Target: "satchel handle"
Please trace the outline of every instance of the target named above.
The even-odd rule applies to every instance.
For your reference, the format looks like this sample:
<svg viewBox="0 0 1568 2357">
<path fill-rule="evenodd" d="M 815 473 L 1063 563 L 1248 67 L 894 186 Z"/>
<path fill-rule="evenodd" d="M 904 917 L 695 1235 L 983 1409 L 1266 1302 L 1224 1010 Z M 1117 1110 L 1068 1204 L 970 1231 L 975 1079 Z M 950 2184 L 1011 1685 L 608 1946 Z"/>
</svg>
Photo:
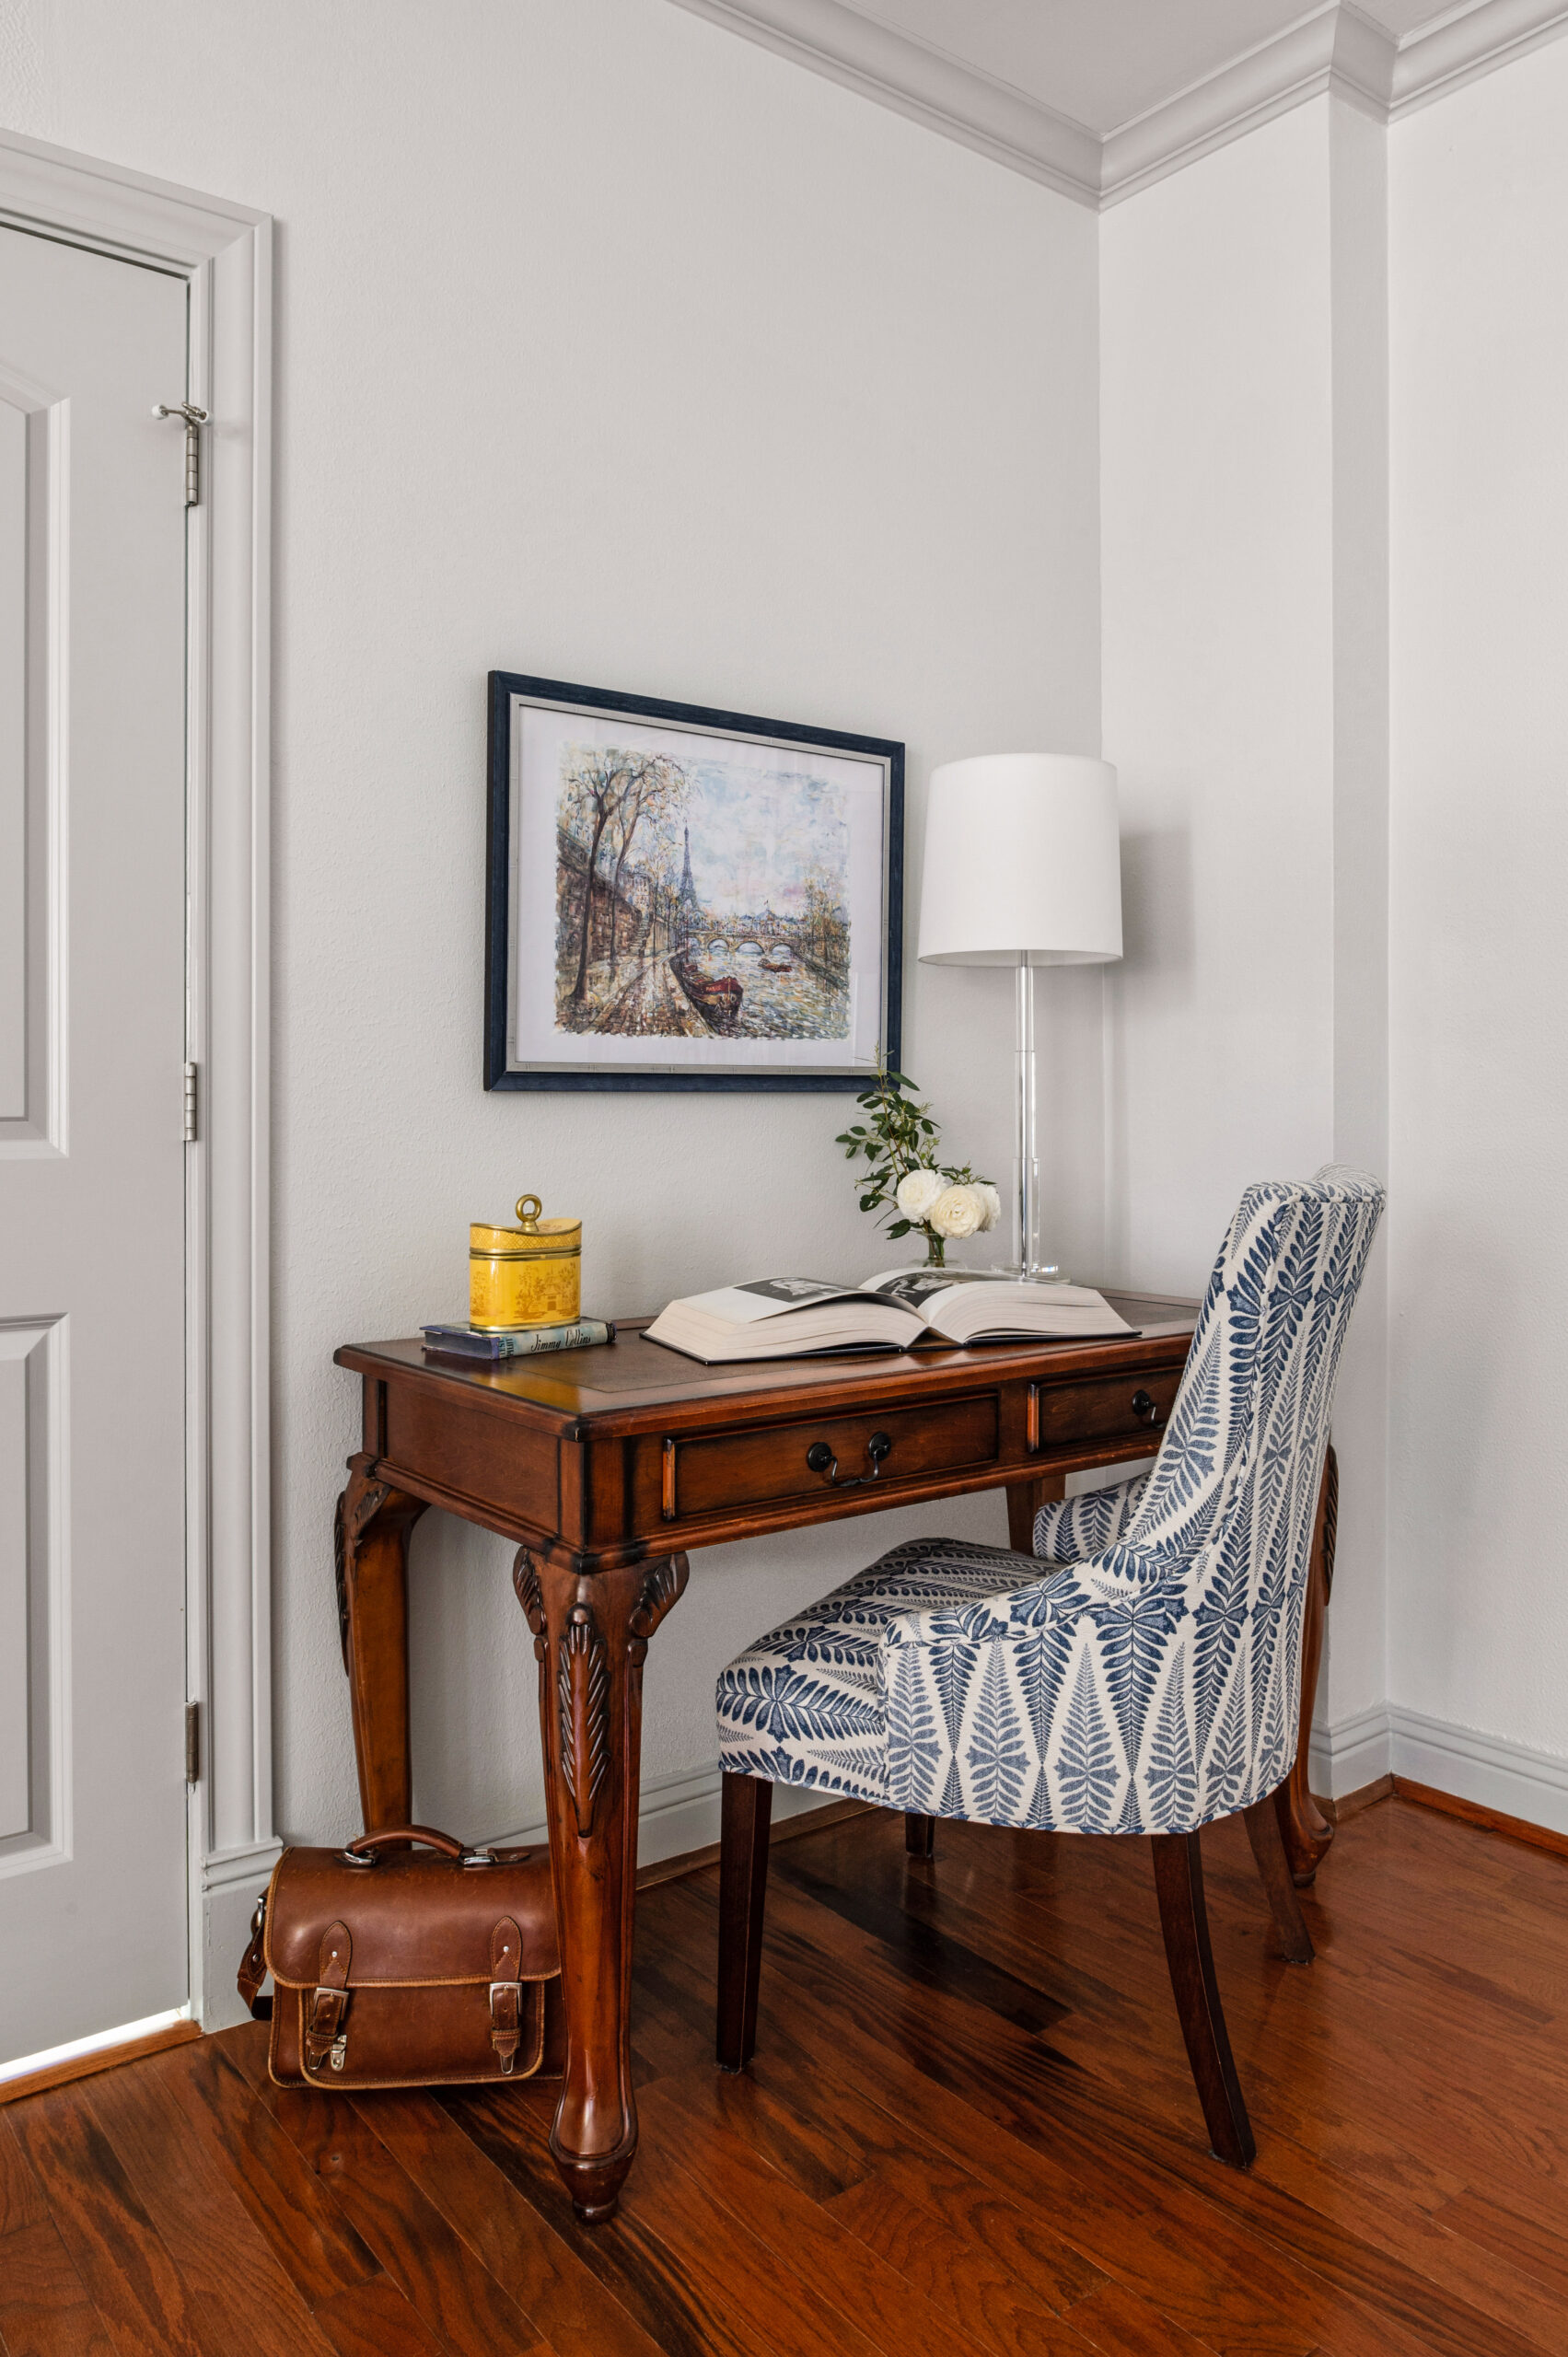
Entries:
<svg viewBox="0 0 1568 2357">
<path fill-rule="evenodd" d="M 379 1849 L 384 1846 L 415 1844 L 430 1847 L 449 1859 L 461 1859 L 465 1853 L 461 1843 L 438 1829 L 416 1825 L 385 1828 L 363 1835 L 348 1845 L 342 1853 L 344 1863 L 365 1867 L 376 1865 Z"/>
</svg>

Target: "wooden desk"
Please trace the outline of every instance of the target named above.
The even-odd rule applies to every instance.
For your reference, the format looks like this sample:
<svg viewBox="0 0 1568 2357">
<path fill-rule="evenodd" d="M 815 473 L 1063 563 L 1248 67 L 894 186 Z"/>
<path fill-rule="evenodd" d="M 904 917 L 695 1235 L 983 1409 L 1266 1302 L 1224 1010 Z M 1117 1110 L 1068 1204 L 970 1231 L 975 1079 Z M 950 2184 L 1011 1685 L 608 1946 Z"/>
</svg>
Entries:
<svg viewBox="0 0 1568 2357">
<path fill-rule="evenodd" d="M 408 1532 L 429 1504 L 520 1542 L 513 1580 L 535 1642 L 552 1867 L 563 1950 L 568 2056 L 551 2149 L 582 2217 L 609 2217 L 636 2147 L 628 2012 L 639 1784 L 641 1674 L 649 1641 L 687 1585 L 687 1549 L 1005 1485 L 1012 1546 L 1028 1550 L 1037 1504 L 1062 1494 L 1066 1473 L 1152 1454 L 1177 1389 L 1194 1317 L 1192 1305 L 1145 1296 L 1110 1296 L 1133 1325 L 1165 1329 L 1125 1341 L 958 1350 L 709 1369 L 664 1350 L 627 1324 L 613 1345 L 479 1369 L 428 1359 L 417 1339 L 344 1347 L 334 1357 L 363 1378 L 363 1441 L 338 1506 L 337 1564 L 340 1613 L 366 1829 L 408 1822 L 411 1809 L 406 1567 Z M 1306 1794 L 1305 1766 L 1332 1532 L 1321 1508 L 1304 1660 L 1304 1731 L 1284 1829 L 1298 1878 L 1308 1878 L 1331 1837 Z M 891 1444 L 877 1458 L 867 1448 L 874 1434 Z"/>
</svg>

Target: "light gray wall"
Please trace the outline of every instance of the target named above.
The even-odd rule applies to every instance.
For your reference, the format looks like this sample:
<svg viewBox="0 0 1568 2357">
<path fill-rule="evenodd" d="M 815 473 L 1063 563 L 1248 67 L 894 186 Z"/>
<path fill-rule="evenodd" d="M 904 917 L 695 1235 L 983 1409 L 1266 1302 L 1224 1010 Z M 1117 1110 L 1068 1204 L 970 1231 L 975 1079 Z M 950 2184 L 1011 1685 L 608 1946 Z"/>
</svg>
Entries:
<svg viewBox="0 0 1568 2357">
<path fill-rule="evenodd" d="M 1108 1269 L 1176 1293 L 1200 1290 L 1240 1190 L 1256 1178 L 1305 1176 L 1330 1158 L 1386 1170 L 1388 723 L 1386 340 L 1382 129 L 1325 97 L 1221 149 L 1106 214 L 1101 222 L 1104 751 L 1121 774 L 1128 956 L 1106 973 Z M 1375 1256 L 1342 1368 L 1335 1426 L 1343 1485 L 1342 1544 L 1322 1707 L 1331 1721 L 1381 1702 L 1386 1688 L 1384 1298 L 1381 1254 Z"/>
<path fill-rule="evenodd" d="M 492 665 L 895 737 L 909 743 L 911 866 L 917 875 L 924 779 L 934 761 L 1017 747 L 1098 749 L 1096 222 L 1086 212 L 659 0 L 30 0 L 7 110 L 19 129 L 267 209 L 277 216 L 275 1328 L 277 1749 L 280 1827 L 291 1837 L 335 1834 L 355 1818 L 347 1697 L 337 1652 L 330 1550 L 331 1504 L 355 1434 L 354 1382 L 330 1365 L 332 1346 L 461 1310 L 469 1219 L 501 1215 L 524 1186 L 584 1218 L 587 1306 L 625 1315 L 726 1277 L 806 1269 L 854 1276 L 889 1262 L 832 1144 L 847 1098 L 485 1097 L 480 1088 L 484 674 Z M 539 1819 L 533 1662 L 501 1545 L 432 1514 L 413 1540 L 416 1806 L 424 1818 L 485 1835 Z M 656 1782 L 713 1762 L 713 1676 L 748 1638 L 917 1525 L 902 1515 L 704 1556 L 648 1665 L 645 1772 Z M 1011 1029 L 1010 978 L 911 967 L 906 1056 L 963 1156 L 1006 1178 Z M 1088 1152 L 1098 1156 L 1098 993 L 1082 1040 L 1062 993 L 1054 1056 L 1086 1076 Z M 947 1527 L 1001 1536 L 995 1499 L 943 1511 Z M 1067 1248 L 1098 1250 L 1098 1159 L 1083 1217 Z"/>
<path fill-rule="evenodd" d="M 1400 1209 L 1392 1263 L 1392 1699 L 1400 1709 L 1552 1755 L 1545 1764 L 1477 1752 L 1478 1799 L 1568 1828 L 1568 1582 L 1561 1499 L 1562 1434 L 1568 1400 L 1560 1339 L 1568 1273 L 1568 1093 L 1562 1050 L 1568 1006 L 1568 449 L 1562 393 L 1568 367 L 1567 43 L 1555 44 L 1396 126 L 1390 137 L 1393 472 L 1393 1163 Z M 1556 1810 L 1518 1776 L 1550 1776 L 1556 1762 Z M 1452 1785 L 1450 1768 L 1435 1758 L 1424 1780 Z"/>
</svg>

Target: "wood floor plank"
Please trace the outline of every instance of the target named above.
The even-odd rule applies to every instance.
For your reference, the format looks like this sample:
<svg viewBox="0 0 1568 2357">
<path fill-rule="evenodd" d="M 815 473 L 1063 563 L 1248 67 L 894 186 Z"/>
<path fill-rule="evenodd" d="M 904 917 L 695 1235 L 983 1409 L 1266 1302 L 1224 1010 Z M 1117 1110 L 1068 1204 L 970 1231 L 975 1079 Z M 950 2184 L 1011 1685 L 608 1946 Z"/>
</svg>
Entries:
<svg viewBox="0 0 1568 2357">
<path fill-rule="evenodd" d="M 233 2164 L 203 2135 L 192 2132 L 191 2118 L 165 2083 L 166 2073 L 180 2071 L 188 2049 L 182 2049 L 102 2073 L 79 2084 L 76 2093 L 103 2133 L 176 2264 L 184 2290 L 190 2328 L 207 2357 L 228 2357 L 238 2350 L 249 2357 L 326 2357 L 330 2345 L 315 2326 L 304 2299 L 253 2223 L 235 2184 Z"/>
<path fill-rule="evenodd" d="M 978 2344 L 862 2238 L 845 2229 L 830 2206 L 818 2204 L 789 2184 L 727 2124 L 683 2102 L 674 2083 L 661 2082 L 646 2091 L 642 2109 L 650 2139 L 661 2137 L 664 2151 L 679 2150 L 682 2168 L 714 2188 L 740 2230 L 772 2251 L 780 2262 L 887 2357 L 970 2357 Z"/>
<path fill-rule="evenodd" d="M 1563 2214 L 1556 2233 L 1532 2219 L 1522 2217 L 1488 2193 L 1471 2189 L 1435 2213 L 1436 2223 L 1507 2260 L 1515 2269 L 1551 2293 L 1568 2309 L 1568 2209 Z"/>
<path fill-rule="evenodd" d="M 797 2249 L 794 2265 L 737 2216 L 707 2174 L 667 2164 L 642 2177 L 626 2207 L 631 2217 L 656 2237 L 688 2273 L 703 2281 L 711 2299 L 746 2336 L 749 2345 L 771 2357 L 874 2357 L 886 2344 L 867 2334 L 834 2293 L 823 2293 L 816 2281 L 797 2270 L 804 2255 Z"/>
<path fill-rule="evenodd" d="M 185 2069 L 168 2079 L 188 2115 L 216 2142 L 233 2165 L 238 2193 L 285 2270 L 313 2311 L 379 2273 L 378 2262 L 231 2059 L 225 2033 L 192 2049 Z"/>
<path fill-rule="evenodd" d="M 72 2086 L 25 2100 L 11 2108 L 13 2128 L 49 2200 L 53 2220 L 85 2286 L 126 2357 L 199 2357 L 179 2272 L 147 2211 L 94 2118 Z"/>
<path fill-rule="evenodd" d="M 1071 2311 L 1071 2322 L 1083 2339 L 1104 2357 L 1209 2357 L 1209 2344 L 1199 2341 L 1120 2284 L 1106 2282 Z"/>
<path fill-rule="evenodd" d="M 691 2264 L 682 2251 L 666 2239 L 657 2223 L 658 2200 L 643 2200 L 648 2177 L 661 2168 L 657 2157 L 649 2165 L 641 2154 L 633 2173 L 638 2199 L 623 2198 L 621 2212 L 609 2226 L 586 2228 L 577 2222 L 550 2155 L 515 2106 L 504 2103 L 488 2091 L 463 2091 L 445 2098 L 452 2116 L 549 2222 L 600 2282 L 624 2305 L 668 2357 L 775 2357 L 768 2339 L 747 2320 L 745 2288 L 726 2287 L 707 2270 Z M 867 2346 L 856 2334 L 853 2347 L 863 2355 Z"/>
<path fill-rule="evenodd" d="M 439 2105 L 426 2098 L 389 2094 L 377 2099 L 372 2122 L 382 2142 L 517 2305 L 530 2316 L 559 2357 L 657 2357 L 658 2345 L 610 2293 L 511 2181 Z M 535 2131 L 542 2147 L 546 2121 L 540 2119 Z"/>
<path fill-rule="evenodd" d="M 1004 2199 L 930 2142 L 826 2074 L 801 2063 L 796 2050 L 785 2090 L 777 2095 L 754 2076 L 714 2073 L 680 2082 L 682 2102 L 720 2115 L 768 2158 L 773 2159 L 778 2139 L 765 2126 L 769 2119 L 807 2121 L 820 2133 L 853 2137 L 861 2161 L 851 2185 L 872 2182 L 895 2191 L 936 2233 L 956 2235 L 1027 2293 L 1029 2304 L 1051 2315 L 1063 2313 L 1106 2279 L 1037 2212 Z M 816 2198 L 832 2200 L 838 2188 Z"/>
<path fill-rule="evenodd" d="M 340 2357 L 443 2357 L 444 2346 L 389 2278 L 380 2272 L 372 2280 L 356 2283 L 340 2291 L 316 2310 L 316 2321 Z"/>
<path fill-rule="evenodd" d="M 16 2138 L 10 2117 L 10 2106 L 0 2109 L 0 2239 L 16 2229 L 47 2223 L 49 2212 L 43 2192 Z"/>
<path fill-rule="evenodd" d="M 542 2357 L 548 2347 L 543 2335 L 503 2289 L 377 2137 L 371 2123 L 375 2098 L 362 2097 L 363 2109 L 343 2096 L 314 2091 L 279 2091 L 275 2117 L 397 2288 L 453 2357 L 488 2357 L 499 2348 L 524 2357 Z"/>
<path fill-rule="evenodd" d="M 1002 2357 L 1084 2357 L 1085 2340 L 1059 2313 L 1029 2298 L 1028 2287 L 999 2262 L 981 2242 L 968 2239 L 907 2197 L 885 2176 L 874 2173 L 828 2204 L 835 2218 L 977 2345 Z"/>
<path fill-rule="evenodd" d="M 1442 2210 L 1429 2210 L 1386 2186 L 1369 2200 L 1367 2184 L 1295 2143 L 1273 2137 L 1256 2167 L 1255 2177 L 1295 2197 L 1334 2229 L 1376 2247 L 1499 2324 L 1509 2327 L 1551 2357 L 1568 2357 L 1568 2307 L 1501 2252 L 1471 2241 L 1441 2221 Z"/>
<path fill-rule="evenodd" d="M 19 2227 L 0 2239 L 0 2346 L 9 2357 L 118 2357 L 103 2318 L 85 2289 L 55 2226 L 46 2218 L 43 2223 Z"/>
</svg>

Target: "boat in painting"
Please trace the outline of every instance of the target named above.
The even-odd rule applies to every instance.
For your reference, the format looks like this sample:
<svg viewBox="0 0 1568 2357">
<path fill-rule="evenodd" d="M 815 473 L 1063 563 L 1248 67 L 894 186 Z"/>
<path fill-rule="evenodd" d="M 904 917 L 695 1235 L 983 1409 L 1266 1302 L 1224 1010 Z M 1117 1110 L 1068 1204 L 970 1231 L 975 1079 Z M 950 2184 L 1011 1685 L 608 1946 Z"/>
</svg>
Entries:
<svg viewBox="0 0 1568 2357">
<path fill-rule="evenodd" d="M 733 1031 L 739 1017 L 744 993 L 741 982 L 732 975 L 712 977 L 703 974 L 687 950 L 682 949 L 670 958 L 670 969 L 692 1004 L 712 1028 L 724 1034 Z"/>
</svg>

